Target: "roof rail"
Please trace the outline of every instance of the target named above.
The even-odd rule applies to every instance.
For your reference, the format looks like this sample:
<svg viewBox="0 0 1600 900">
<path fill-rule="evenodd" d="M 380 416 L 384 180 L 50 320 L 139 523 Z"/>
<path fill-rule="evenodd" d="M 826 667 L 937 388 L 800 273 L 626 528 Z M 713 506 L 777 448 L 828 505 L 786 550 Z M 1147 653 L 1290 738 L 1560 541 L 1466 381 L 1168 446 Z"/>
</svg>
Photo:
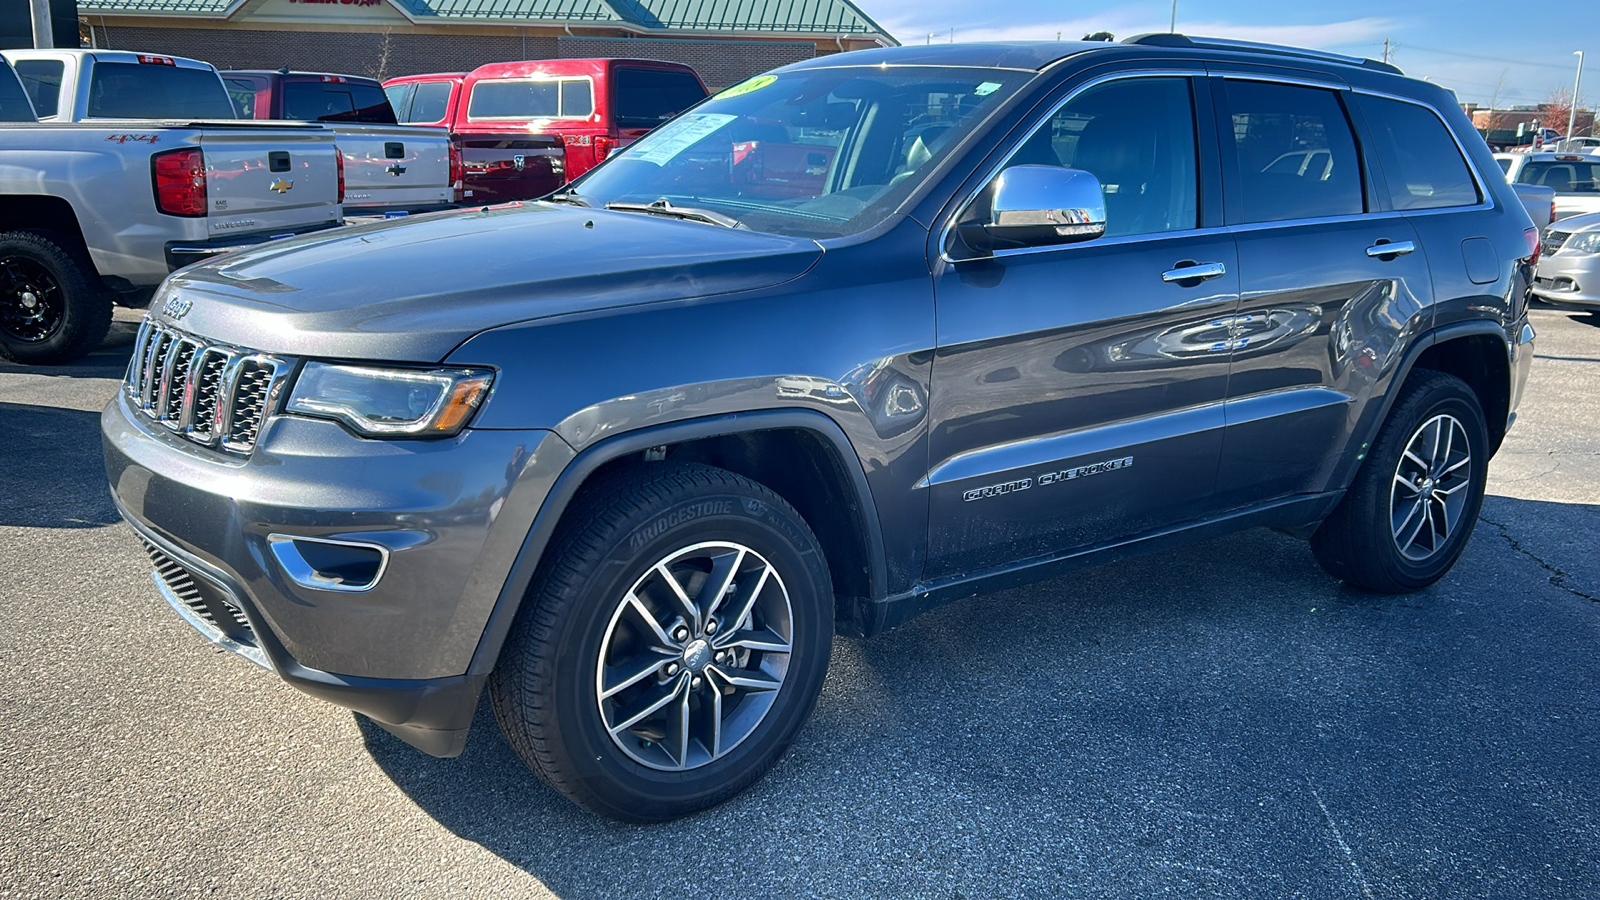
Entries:
<svg viewBox="0 0 1600 900">
<path fill-rule="evenodd" d="M 1312 59 L 1356 66 L 1392 74 L 1403 75 L 1402 71 L 1394 65 L 1376 60 L 1314 50 L 1262 43 L 1218 38 L 1192 37 L 1176 33 L 1150 33 L 1125 39 L 1122 43 L 1139 45 L 1225 50 Z"/>
</svg>

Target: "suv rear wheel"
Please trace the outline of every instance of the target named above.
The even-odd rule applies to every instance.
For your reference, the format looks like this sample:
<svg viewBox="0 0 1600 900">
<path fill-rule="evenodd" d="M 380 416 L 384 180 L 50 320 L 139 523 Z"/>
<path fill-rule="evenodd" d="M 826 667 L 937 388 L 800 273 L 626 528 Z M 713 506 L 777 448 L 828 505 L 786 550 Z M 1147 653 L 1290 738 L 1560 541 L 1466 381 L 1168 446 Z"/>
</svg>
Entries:
<svg viewBox="0 0 1600 900">
<path fill-rule="evenodd" d="M 829 662 L 834 602 L 826 562 L 814 536 L 794 508 L 764 486 L 724 470 L 696 464 L 655 463 L 580 497 L 566 517 L 569 526 L 553 541 L 490 683 L 492 706 L 509 743 L 530 768 L 567 797 L 604 816 L 634 822 L 664 821 L 720 803 L 752 784 L 783 754 L 813 707 Z"/>
<path fill-rule="evenodd" d="M 1440 372 L 1419 369 L 1407 379 L 1370 453 L 1341 503 L 1312 536 L 1311 546 L 1320 564 L 1332 575 L 1357 586 L 1386 594 L 1418 590 L 1437 581 L 1455 564 L 1474 528 L 1484 493 L 1489 452 L 1485 420 L 1475 393 L 1459 378 Z"/>
</svg>

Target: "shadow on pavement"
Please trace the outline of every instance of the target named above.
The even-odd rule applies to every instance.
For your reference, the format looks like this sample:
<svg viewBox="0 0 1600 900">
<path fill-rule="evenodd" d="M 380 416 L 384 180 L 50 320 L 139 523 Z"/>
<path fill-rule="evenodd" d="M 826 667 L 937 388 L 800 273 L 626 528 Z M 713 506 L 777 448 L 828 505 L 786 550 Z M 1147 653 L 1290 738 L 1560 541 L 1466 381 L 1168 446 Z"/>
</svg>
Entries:
<svg viewBox="0 0 1600 900">
<path fill-rule="evenodd" d="M 1506 896 L 1539 894 L 1563 875 L 1583 880 L 1589 830 L 1600 826 L 1600 769 L 1591 764 L 1600 721 L 1590 713 L 1600 660 L 1593 651 L 1594 608 L 1553 557 L 1583 548 L 1550 549 L 1549 521 L 1589 547 L 1600 524 L 1600 506 L 1491 498 L 1464 558 L 1438 585 L 1408 596 L 1381 596 L 1349 588 L 1322 574 L 1305 543 L 1262 529 L 945 606 L 870 641 L 836 638 L 830 674 L 815 715 L 784 760 L 761 782 L 723 806 L 681 821 L 643 828 L 610 823 L 573 806 L 530 773 L 505 743 L 485 702 L 462 758 L 431 759 L 357 716 L 370 755 L 407 796 L 444 827 L 530 873 L 561 897 L 655 892 L 651 872 L 694 880 L 712 897 L 761 884 L 768 895 L 829 895 L 829 884 L 863 896 L 1149 894 L 1164 886 L 1223 896 L 1330 896 L 1348 886 L 1350 860 L 1328 827 L 1339 816 L 1356 839 L 1365 875 L 1382 894 L 1469 890 L 1484 846 L 1523 873 L 1496 881 Z M 1424 867 L 1415 847 L 1431 847 Z"/>
<path fill-rule="evenodd" d="M 88 528 L 114 524 L 120 521 L 107 489 L 97 412 L 0 402 L 0 526 L 63 528 Z"/>
</svg>

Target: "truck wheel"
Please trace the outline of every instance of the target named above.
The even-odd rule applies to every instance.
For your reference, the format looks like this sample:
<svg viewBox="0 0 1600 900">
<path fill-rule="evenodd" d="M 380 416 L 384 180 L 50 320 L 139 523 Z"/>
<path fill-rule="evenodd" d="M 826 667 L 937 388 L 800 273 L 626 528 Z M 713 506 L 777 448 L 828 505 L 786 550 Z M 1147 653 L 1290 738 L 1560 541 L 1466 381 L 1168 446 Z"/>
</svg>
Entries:
<svg viewBox="0 0 1600 900">
<path fill-rule="evenodd" d="M 1463 381 L 1449 374 L 1418 369 L 1407 379 L 1368 456 L 1343 500 L 1312 536 L 1310 545 L 1321 566 L 1332 575 L 1356 586 L 1383 593 L 1403 593 L 1432 585 L 1455 564 L 1474 529 L 1485 489 L 1488 458 L 1487 428 L 1477 397 Z"/>
<path fill-rule="evenodd" d="M 754 783 L 783 754 L 814 706 L 830 657 L 834 600 L 826 560 L 808 525 L 787 502 L 763 486 L 731 472 L 699 464 L 654 463 L 579 496 L 549 548 L 490 681 L 491 704 L 508 742 L 530 768 L 566 797 L 603 816 L 630 822 L 666 821 L 721 803 Z"/>
<path fill-rule="evenodd" d="M 63 236 L 48 231 L 12 231 L 0 233 L 0 355 L 21 363 L 46 365 L 68 363 L 94 350 L 105 338 L 112 316 L 110 294 L 100 284 L 88 259 Z"/>
</svg>

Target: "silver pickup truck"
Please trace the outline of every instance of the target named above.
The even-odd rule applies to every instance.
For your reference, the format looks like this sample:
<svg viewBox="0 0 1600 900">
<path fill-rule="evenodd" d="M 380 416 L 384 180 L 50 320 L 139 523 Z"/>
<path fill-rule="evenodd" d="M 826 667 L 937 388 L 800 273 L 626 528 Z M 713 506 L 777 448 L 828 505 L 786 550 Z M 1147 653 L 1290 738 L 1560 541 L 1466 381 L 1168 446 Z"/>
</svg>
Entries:
<svg viewBox="0 0 1600 900">
<path fill-rule="evenodd" d="M 219 253 L 271 239 L 340 225 L 339 160 L 332 132 L 316 125 L 259 124 L 234 121 L 96 121 L 80 123 L 37 122 L 29 99 L 12 68 L 0 60 L 0 355 L 23 363 L 54 364 L 71 361 L 96 347 L 108 329 L 113 301 L 135 306 L 145 301 L 170 270 Z M 133 63 L 134 73 L 105 70 L 137 89 L 145 72 L 163 74 L 175 67 L 163 62 Z"/>
<path fill-rule="evenodd" d="M 379 83 L 355 76 L 257 71 L 220 73 L 211 64 L 199 60 L 122 51 L 70 49 L 24 49 L 3 51 L 28 89 L 41 121 L 81 122 L 102 118 L 236 118 L 320 123 L 333 132 L 343 160 L 345 183 L 345 214 L 354 216 L 433 211 L 453 207 L 455 196 L 450 140 L 444 129 L 398 125 Z"/>
</svg>

